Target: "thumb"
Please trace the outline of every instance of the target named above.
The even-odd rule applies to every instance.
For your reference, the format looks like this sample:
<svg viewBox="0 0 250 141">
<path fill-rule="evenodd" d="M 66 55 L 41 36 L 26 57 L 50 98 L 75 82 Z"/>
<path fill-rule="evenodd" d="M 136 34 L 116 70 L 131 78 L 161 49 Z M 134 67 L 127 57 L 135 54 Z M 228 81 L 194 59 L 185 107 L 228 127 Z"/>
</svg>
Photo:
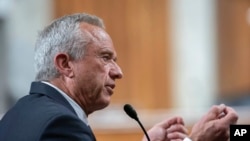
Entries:
<svg viewBox="0 0 250 141">
<path fill-rule="evenodd" d="M 208 112 L 206 116 L 203 116 L 206 118 L 203 120 L 207 121 L 209 121 L 213 120 L 218 119 L 221 115 L 226 109 L 226 106 L 223 104 L 218 105 L 220 106 L 216 105 L 212 106 Z"/>
<path fill-rule="evenodd" d="M 225 123 L 226 124 L 236 124 L 237 120 L 238 120 L 238 116 L 236 112 L 233 108 L 229 107 L 226 107 L 225 111 L 225 115 L 222 119 L 221 117 L 221 121 Z"/>
</svg>

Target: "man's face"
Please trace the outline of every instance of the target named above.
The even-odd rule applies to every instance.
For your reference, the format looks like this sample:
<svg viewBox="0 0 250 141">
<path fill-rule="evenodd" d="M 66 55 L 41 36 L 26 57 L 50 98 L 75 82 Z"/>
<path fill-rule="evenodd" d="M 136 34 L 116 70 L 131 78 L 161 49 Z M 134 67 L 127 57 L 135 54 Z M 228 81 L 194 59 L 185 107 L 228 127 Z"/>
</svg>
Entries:
<svg viewBox="0 0 250 141">
<path fill-rule="evenodd" d="M 113 90 L 115 87 L 115 80 L 122 78 L 122 72 L 120 68 L 116 62 L 116 53 L 111 39 L 107 33 L 102 29 L 98 27 L 87 25 L 82 26 L 89 26 L 89 32 L 92 36 L 93 40 L 88 46 L 85 51 L 83 59 L 79 60 L 74 63 L 75 69 L 74 68 L 75 74 L 74 86 L 75 90 L 75 97 L 78 102 L 84 109 L 87 114 L 92 112 L 103 108 L 107 106 L 110 102 L 111 95 L 113 94 Z"/>
</svg>

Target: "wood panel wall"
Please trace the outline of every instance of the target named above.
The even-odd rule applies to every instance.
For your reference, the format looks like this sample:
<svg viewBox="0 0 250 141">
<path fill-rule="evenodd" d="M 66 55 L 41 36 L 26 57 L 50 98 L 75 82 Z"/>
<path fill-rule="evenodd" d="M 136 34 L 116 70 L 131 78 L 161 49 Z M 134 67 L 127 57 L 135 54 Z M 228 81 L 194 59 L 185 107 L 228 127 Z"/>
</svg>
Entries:
<svg viewBox="0 0 250 141">
<path fill-rule="evenodd" d="M 218 55 L 219 67 L 218 65 L 219 71 L 219 87 L 220 97 L 223 99 L 233 99 L 247 94 L 248 96 L 250 93 L 250 0 L 219 0 L 217 9 L 218 11 L 218 51 L 219 49 Z"/>
<path fill-rule="evenodd" d="M 55 18 L 67 14 L 85 12 L 99 16 L 104 20 L 107 31 L 113 40 L 118 56 L 118 63 L 123 70 L 124 76 L 123 80 L 118 80 L 118 84 L 115 91 L 115 94 L 112 99 L 112 104 L 130 103 L 139 108 L 146 108 L 150 109 L 161 108 L 167 108 L 171 107 L 170 73 L 169 56 L 170 55 L 167 29 L 168 24 L 167 1 L 165 0 L 86 0 L 55 0 Z"/>
</svg>

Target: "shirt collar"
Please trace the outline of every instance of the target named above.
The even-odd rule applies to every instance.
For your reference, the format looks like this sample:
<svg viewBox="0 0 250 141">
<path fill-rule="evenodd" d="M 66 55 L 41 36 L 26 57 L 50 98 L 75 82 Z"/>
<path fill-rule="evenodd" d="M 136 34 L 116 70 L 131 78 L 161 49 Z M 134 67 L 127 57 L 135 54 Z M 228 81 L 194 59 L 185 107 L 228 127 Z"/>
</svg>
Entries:
<svg viewBox="0 0 250 141">
<path fill-rule="evenodd" d="M 54 85 L 48 82 L 44 81 L 41 82 L 44 83 L 54 88 L 68 101 L 73 108 L 77 114 L 78 117 L 87 125 L 88 125 L 87 115 L 86 114 L 78 104 L 64 92 Z"/>
</svg>

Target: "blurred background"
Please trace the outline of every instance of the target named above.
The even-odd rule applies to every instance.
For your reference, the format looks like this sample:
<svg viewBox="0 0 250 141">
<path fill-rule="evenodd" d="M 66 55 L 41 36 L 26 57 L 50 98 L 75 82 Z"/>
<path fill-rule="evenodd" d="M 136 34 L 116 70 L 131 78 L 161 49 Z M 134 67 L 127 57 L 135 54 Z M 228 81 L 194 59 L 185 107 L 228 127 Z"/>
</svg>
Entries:
<svg viewBox="0 0 250 141">
<path fill-rule="evenodd" d="M 129 103 L 134 106 L 144 126 L 148 129 L 157 122 L 175 115 L 182 116 L 185 120 L 186 125 L 190 128 L 214 104 L 224 104 L 234 107 L 239 115 L 239 123 L 250 124 L 250 115 L 249 111 L 250 99 L 250 0 L 69 0 L 0 0 L 0 117 L 21 97 L 28 94 L 31 81 L 34 81 L 33 54 L 34 46 L 38 32 L 54 19 L 67 14 L 85 12 L 99 16 L 104 20 L 107 31 L 112 38 L 118 55 L 118 63 L 123 70 L 124 78 L 119 80 L 110 106 L 103 110 L 93 113 L 89 118 L 90 124 L 97 136 L 97 140 L 108 141 L 126 140 L 137 141 L 142 138 L 143 133 L 138 125 L 123 112 L 123 105 Z"/>
</svg>

